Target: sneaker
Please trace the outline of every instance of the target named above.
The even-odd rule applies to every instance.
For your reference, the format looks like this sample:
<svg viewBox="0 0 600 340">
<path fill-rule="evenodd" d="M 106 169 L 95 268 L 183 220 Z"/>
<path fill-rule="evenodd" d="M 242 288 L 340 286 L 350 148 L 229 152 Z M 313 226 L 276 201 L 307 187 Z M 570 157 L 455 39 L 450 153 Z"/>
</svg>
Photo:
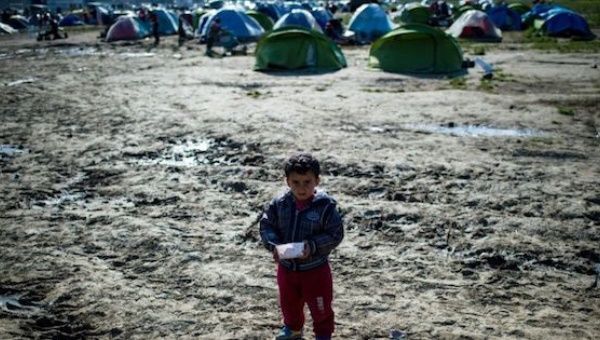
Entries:
<svg viewBox="0 0 600 340">
<path fill-rule="evenodd" d="M 275 339 L 276 340 L 302 340 L 302 331 L 294 331 L 289 328 L 290 327 L 284 326 L 280 331 Z"/>
</svg>

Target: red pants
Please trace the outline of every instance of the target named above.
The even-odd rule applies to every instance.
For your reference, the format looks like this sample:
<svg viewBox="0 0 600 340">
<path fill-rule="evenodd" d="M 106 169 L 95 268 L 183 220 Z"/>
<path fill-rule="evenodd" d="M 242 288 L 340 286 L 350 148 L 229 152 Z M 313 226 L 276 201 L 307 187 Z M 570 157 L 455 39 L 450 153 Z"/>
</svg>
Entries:
<svg viewBox="0 0 600 340">
<path fill-rule="evenodd" d="M 279 301 L 285 325 L 291 329 L 296 331 L 302 329 L 304 324 L 304 304 L 307 303 L 313 320 L 313 329 L 316 336 L 331 336 L 334 330 L 334 313 L 331 306 L 333 294 L 333 288 L 331 268 L 327 262 L 326 264 L 311 270 L 301 272 L 288 270 L 281 265 L 278 266 L 277 273 L 277 281 L 279 289 Z"/>
</svg>

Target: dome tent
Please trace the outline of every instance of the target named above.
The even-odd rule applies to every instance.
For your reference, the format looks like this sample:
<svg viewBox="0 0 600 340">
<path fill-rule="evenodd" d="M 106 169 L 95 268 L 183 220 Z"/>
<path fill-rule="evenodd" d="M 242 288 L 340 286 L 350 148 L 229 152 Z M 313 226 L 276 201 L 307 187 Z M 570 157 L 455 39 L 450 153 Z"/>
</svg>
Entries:
<svg viewBox="0 0 600 340">
<path fill-rule="evenodd" d="M 456 38 L 462 38 L 476 40 L 495 42 L 498 42 L 502 40 L 502 35 L 501 30 L 496 27 L 486 13 L 478 10 L 469 10 L 457 19 L 446 31 L 446 32 Z"/>
<path fill-rule="evenodd" d="M 158 22 L 158 29 L 160 35 L 171 35 L 177 33 L 178 29 L 178 19 L 174 15 L 170 13 L 166 10 L 161 8 L 152 9 L 152 13 L 157 16 Z"/>
<path fill-rule="evenodd" d="M 322 32 L 321 28 L 311 13 L 306 10 L 302 9 L 294 9 L 288 13 L 284 15 L 274 24 L 273 29 L 277 29 L 282 27 L 295 26 L 303 27 L 309 30 L 316 30 Z"/>
<path fill-rule="evenodd" d="M 258 42 L 255 53 L 256 57 L 255 70 L 280 70 L 284 69 L 289 70 L 309 68 L 319 70 L 336 70 L 346 67 L 346 60 L 340 48 L 334 43 L 320 32 L 313 30 L 308 30 L 302 27 L 282 27 L 271 32 L 266 35 Z"/>
<path fill-rule="evenodd" d="M 106 41 L 109 42 L 123 40 L 135 40 L 142 39 L 150 35 L 150 31 L 148 26 L 141 21 L 138 17 L 132 16 L 120 16 L 117 20 L 109 29 L 106 35 Z"/>
<path fill-rule="evenodd" d="M 508 8 L 509 8 L 516 12 L 520 15 L 522 15 L 530 10 L 530 7 L 527 5 L 521 2 L 514 2 L 508 4 Z"/>
<path fill-rule="evenodd" d="M 503 31 L 516 31 L 521 30 L 521 15 L 515 11 L 506 6 L 496 6 L 488 9 L 486 12 L 489 17 L 496 26 Z"/>
<path fill-rule="evenodd" d="M 201 18 L 200 22 L 201 38 L 205 39 L 213 21 L 219 18 L 222 28 L 230 32 L 242 43 L 256 41 L 263 35 L 265 31 L 262 27 L 256 20 L 249 16 L 242 10 L 235 8 L 229 8 L 225 7 L 211 13 L 207 18 L 208 19 Z"/>
<path fill-rule="evenodd" d="M 577 37 L 583 39 L 592 39 L 596 36 L 590 31 L 589 26 L 585 19 L 579 14 L 564 8 L 555 8 L 546 12 L 541 15 L 542 19 L 534 21 L 534 27 L 542 31 L 546 35 L 556 37 Z"/>
<path fill-rule="evenodd" d="M 251 10 L 247 10 L 246 14 L 256 20 L 266 32 L 272 30 L 274 23 L 272 19 L 270 17 L 263 13 Z"/>
<path fill-rule="evenodd" d="M 379 5 L 370 3 L 372 4 L 364 4 L 360 6 L 352 16 L 349 22 L 348 30 L 354 32 L 358 41 L 361 42 L 369 42 L 373 41 L 387 33 L 393 29 L 393 23 L 387 14 Z"/>
<path fill-rule="evenodd" d="M 462 49 L 455 39 L 440 29 L 420 24 L 407 24 L 393 30 L 377 40 L 372 44 L 369 53 L 369 66 L 391 72 L 400 73 L 422 73 L 433 74 L 458 72 L 462 69 L 463 61 Z"/>
<path fill-rule="evenodd" d="M 395 22 L 399 22 L 407 24 L 413 23 L 422 24 L 427 24 L 429 20 L 431 12 L 430 12 L 429 8 L 419 3 L 407 3 L 402 9 L 398 17 L 396 17 Z"/>
</svg>

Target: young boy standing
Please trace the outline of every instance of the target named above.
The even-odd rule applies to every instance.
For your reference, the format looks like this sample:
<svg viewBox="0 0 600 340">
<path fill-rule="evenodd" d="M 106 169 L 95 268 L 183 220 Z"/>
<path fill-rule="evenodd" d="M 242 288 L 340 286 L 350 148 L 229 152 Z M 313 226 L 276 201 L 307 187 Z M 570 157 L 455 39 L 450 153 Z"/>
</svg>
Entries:
<svg viewBox="0 0 600 340">
<path fill-rule="evenodd" d="M 301 339 L 304 322 L 304 304 L 307 303 L 313 320 L 313 330 L 317 340 L 329 340 L 334 330 L 334 313 L 332 308 L 333 288 L 331 269 L 328 262 L 328 255 L 343 239 L 343 224 L 336 206 L 336 201 L 324 192 L 315 190 L 320 180 L 320 164 L 311 154 L 299 153 L 287 159 L 284 165 L 285 178 L 289 189 L 281 195 L 273 199 L 265 210 L 260 221 L 260 233 L 263 244 L 272 253 L 277 264 L 277 282 L 279 290 L 279 299 L 284 325 L 275 340 Z M 299 257 L 290 259 L 280 259 L 275 245 L 300 242 L 304 243 L 304 250 Z"/>
</svg>

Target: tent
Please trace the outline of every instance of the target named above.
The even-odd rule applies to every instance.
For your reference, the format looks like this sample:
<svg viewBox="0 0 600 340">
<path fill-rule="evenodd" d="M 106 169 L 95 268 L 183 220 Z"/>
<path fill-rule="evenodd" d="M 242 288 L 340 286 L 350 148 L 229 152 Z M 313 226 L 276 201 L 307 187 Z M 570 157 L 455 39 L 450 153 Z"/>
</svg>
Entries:
<svg viewBox="0 0 600 340">
<path fill-rule="evenodd" d="M 309 30 L 316 30 L 322 32 L 321 28 L 311 13 L 303 9 L 293 9 L 292 11 L 284 15 L 274 24 L 273 29 L 275 30 L 282 27 L 295 26 L 303 27 Z"/>
<path fill-rule="evenodd" d="M 106 35 L 106 41 L 109 42 L 123 40 L 135 40 L 142 39 L 150 35 L 149 25 L 142 22 L 138 17 L 132 16 L 120 16 L 117 20 L 109 29 Z"/>
<path fill-rule="evenodd" d="M 478 9 L 472 5 L 468 4 L 464 4 L 466 5 L 459 6 L 459 7 L 454 9 L 452 15 L 454 20 L 456 20 L 464 13 L 468 11 Z"/>
<path fill-rule="evenodd" d="M 73 13 L 71 13 L 63 17 L 59 22 L 59 26 L 77 26 L 84 25 L 84 23 L 79 16 Z"/>
<path fill-rule="evenodd" d="M 557 37 L 577 37 L 585 39 L 594 39 L 594 34 L 590 31 L 589 26 L 585 19 L 580 15 L 572 11 L 562 8 L 555 8 L 541 15 L 543 21 L 539 24 L 540 21 L 536 21 L 535 28 L 541 30 L 545 35 Z"/>
<path fill-rule="evenodd" d="M 178 30 L 178 19 L 175 14 L 168 12 L 166 9 L 158 8 L 151 11 L 157 16 L 158 20 L 158 30 L 160 35 L 167 35 L 176 34 Z"/>
<path fill-rule="evenodd" d="M 400 73 L 452 73 L 462 70 L 463 58 L 462 49 L 455 39 L 440 29 L 421 24 L 407 24 L 393 30 L 377 40 L 372 44 L 369 53 L 369 66 L 391 72 Z"/>
<path fill-rule="evenodd" d="M 13 28 L 18 30 L 25 29 L 29 26 L 29 20 L 23 16 L 19 15 L 12 15 L 8 21 L 7 24 L 8 24 Z"/>
<path fill-rule="evenodd" d="M 495 6 L 497 7 L 492 7 L 486 11 L 487 14 L 494 24 L 503 31 L 512 31 L 521 30 L 521 18 L 520 14 L 506 6 Z"/>
<path fill-rule="evenodd" d="M 387 33 L 393 29 L 393 23 L 387 14 L 379 5 L 370 3 L 372 4 L 364 4 L 360 6 L 352 16 L 349 22 L 348 30 L 354 32 L 356 36 L 356 40 L 360 42 L 369 42 L 373 41 Z"/>
<path fill-rule="evenodd" d="M 469 10 L 456 20 L 446 31 L 448 33 L 456 38 L 461 38 L 485 41 L 498 42 L 502 40 L 502 35 L 501 30 L 496 27 L 486 13 L 478 10 Z"/>
<path fill-rule="evenodd" d="M 509 8 L 521 15 L 529 11 L 530 9 L 531 8 L 527 5 L 521 2 L 515 2 L 508 4 L 508 8 Z"/>
<path fill-rule="evenodd" d="M 272 19 L 270 17 L 263 13 L 251 10 L 247 11 L 246 10 L 246 14 L 256 20 L 266 32 L 272 30 L 274 23 Z"/>
<path fill-rule="evenodd" d="M 405 5 L 400 12 L 399 16 L 396 17 L 394 21 L 403 23 L 407 24 L 414 23 L 423 24 L 427 24 L 429 20 L 430 16 L 430 11 L 428 7 L 415 2 L 416 3 L 410 3 Z"/>
<path fill-rule="evenodd" d="M 215 19 L 219 18 L 223 29 L 228 31 L 236 37 L 241 43 L 256 41 L 263 35 L 265 31 L 258 22 L 241 10 L 233 8 L 222 8 L 209 14 L 206 20 L 203 17 L 200 21 L 201 38 L 205 40 L 212 23 Z"/>
<path fill-rule="evenodd" d="M 320 70 L 337 70 L 347 66 L 345 58 L 340 48 L 334 43 L 320 32 L 313 30 L 308 30 L 302 27 L 282 27 L 267 34 L 258 42 L 255 53 L 256 57 L 255 70 L 278 70 L 285 69 L 290 70 L 306 68 Z"/>
<path fill-rule="evenodd" d="M 11 25 L 5 24 L 0 22 L 0 34 L 13 34 L 18 32 L 18 31 L 10 26 Z"/>
<path fill-rule="evenodd" d="M 313 16 L 323 31 L 324 31 L 328 22 L 332 19 L 333 19 L 333 14 L 327 9 L 323 7 L 315 7 L 310 11 Z"/>
<path fill-rule="evenodd" d="M 256 6 L 255 10 L 268 16 L 275 22 L 284 14 L 284 10 L 281 7 L 274 3 L 270 3 L 262 2 L 261 3 L 257 3 Z"/>
</svg>

